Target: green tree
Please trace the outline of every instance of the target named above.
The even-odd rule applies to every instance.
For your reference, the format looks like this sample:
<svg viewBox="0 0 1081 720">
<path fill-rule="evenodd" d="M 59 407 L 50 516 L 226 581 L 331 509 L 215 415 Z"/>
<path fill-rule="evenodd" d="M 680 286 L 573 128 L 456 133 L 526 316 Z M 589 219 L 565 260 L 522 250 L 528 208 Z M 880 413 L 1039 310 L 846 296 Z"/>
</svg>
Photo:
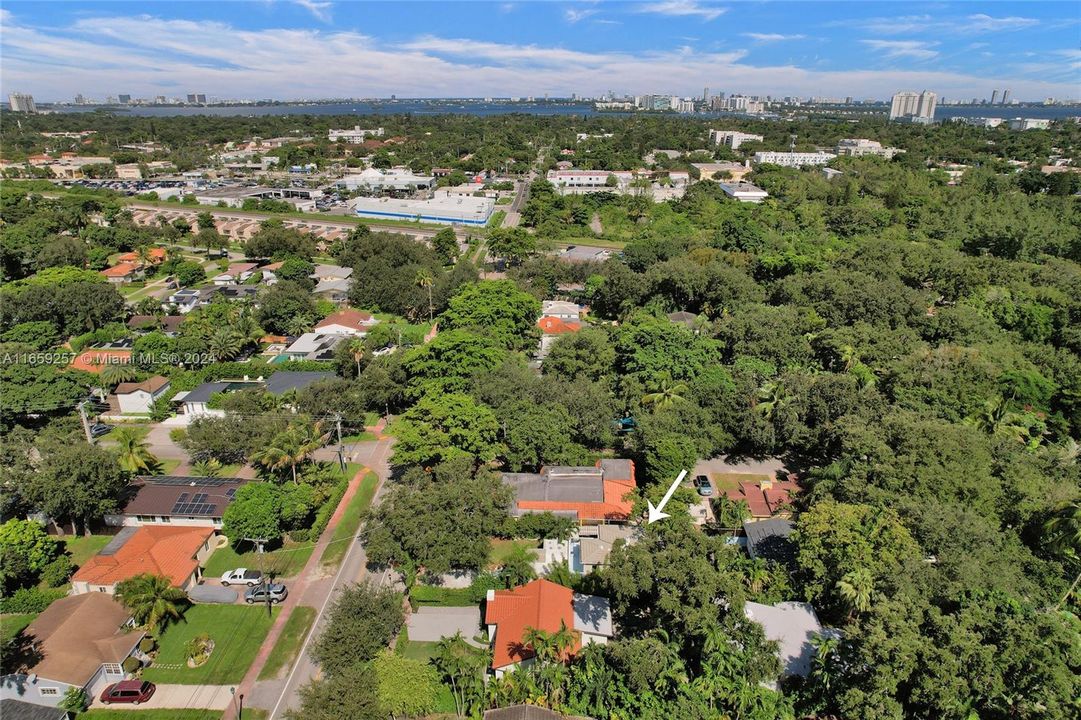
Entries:
<svg viewBox="0 0 1081 720">
<path fill-rule="evenodd" d="M 318 316 L 314 301 L 308 291 L 295 283 L 282 281 L 260 292 L 257 322 L 270 333 L 286 334 L 298 328 L 291 323 L 300 318 L 305 319 L 304 327 L 310 326 L 312 319 Z"/>
<path fill-rule="evenodd" d="M 1081 565 L 1081 502 L 1075 501 L 1061 506 L 1044 525 L 1048 548 L 1071 564 Z M 1079 572 L 1064 595 L 1056 604 L 1056 609 L 1065 602 L 1081 582 L 1081 572 Z"/>
<path fill-rule="evenodd" d="M 11 518 L 0 526 L 0 585 L 7 590 L 26 585 L 37 578 L 46 567 L 56 558 L 60 551 L 59 544 L 45 532 L 40 523 L 29 520 L 22 520 Z"/>
<path fill-rule="evenodd" d="M 332 678 L 361 663 L 366 663 L 381 653 L 400 630 L 405 620 L 401 595 L 392 589 L 380 587 L 369 582 L 347 586 L 339 593 L 330 610 L 325 629 L 312 645 L 311 656 L 321 667 L 324 673 Z"/>
<path fill-rule="evenodd" d="M 325 445 L 329 437 L 329 433 L 323 431 L 322 423 L 296 422 L 272 439 L 269 445 L 260 450 L 251 457 L 253 461 L 270 470 L 280 471 L 286 468 L 290 470 L 293 483 L 297 484 L 297 467 L 307 461 L 316 450 Z"/>
<path fill-rule="evenodd" d="M 457 457 L 468 457 L 477 465 L 492 461 L 501 450 L 498 438 L 499 424 L 493 412 L 464 393 L 452 393 L 440 396 L 427 395 L 400 417 L 393 462 L 403 465 L 430 465 Z"/>
<path fill-rule="evenodd" d="M 158 459 L 150 452 L 149 445 L 134 429 L 121 426 L 112 431 L 110 438 L 116 443 L 115 448 L 120 466 L 125 471 L 135 474 L 153 474 L 161 467 Z"/>
<path fill-rule="evenodd" d="M 428 295 L 429 317 L 430 321 L 434 319 L 434 305 L 432 297 L 432 288 L 435 282 L 435 278 L 431 272 L 423 268 L 418 270 L 415 279 L 415 283 L 419 286 L 426 289 Z"/>
<path fill-rule="evenodd" d="M 103 384 L 110 388 L 115 388 L 119 383 L 131 382 L 138 378 L 139 374 L 137 369 L 129 363 L 107 363 L 102 368 L 99 376 Z"/>
<path fill-rule="evenodd" d="M 155 633 L 164 628 L 168 623 L 182 618 L 188 604 L 186 592 L 174 587 L 166 577 L 149 574 L 142 574 L 116 583 L 116 597 L 131 613 L 137 624 L 145 626 L 150 633 Z"/>
<path fill-rule="evenodd" d="M 405 357 L 401 365 L 408 375 L 409 394 L 414 398 L 443 393 L 459 392 L 468 388 L 471 378 L 477 373 L 494 368 L 502 362 L 506 354 L 492 338 L 475 334 L 464 330 L 452 330 L 439 333 L 431 342 L 413 349 Z"/>
<path fill-rule="evenodd" d="M 436 669 L 427 663 L 398 655 L 389 650 L 384 650 L 372 661 L 371 666 L 375 676 L 377 698 L 382 709 L 394 718 L 407 718 L 427 715 L 434 710 L 440 686 Z"/>
<path fill-rule="evenodd" d="M 684 396 L 688 388 L 687 384 L 673 381 L 671 377 L 665 374 L 658 378 L 657 383 L 653 386 L 653 390 L 642 397 L 643 404 L 650 405 L 659 409 L 668 407 L 678 402 L 684 401 Z"/>
<path fill-rule="evenodd" d="M 504 561 L 500 574 L 505 586 L 511 588 L 523 585 L 537 577 L 532 565 L 537 556 L 521 545 L 515 545 Z"/>
<path fill-rule="evenodd" d="M 432 238 L 432 247 L 445 265 L 452 264 L 457 259 L 459 252 L 459 247 L 457 237 L 455 231 L 451 228 L 443 228 Z"/>
<path fill-rule="evenodd" d="M 260 538 L 272 541 L 279 539 L 282 533 L 282 497 L 279 488 L 268 482 L 250 482 L 237 489 L 232 503 L 227 507 L 223 516 L 222 532 L 235 545 L 243 542 L 245 538 L 255 539 Z"/>
<path fill-rule="evenodd" d="M 477 711 L 484 697 L 484 676 L 486 669 L 486 655 L 469 645 L 459 631 L 452 636 L 443 638 L 437 643 L 436 653 L 431 661 L 433 665 L 450 687 L 453 696 L 458 717 L 470 716 Z"/>
<path fill-rule="evenodd" d="M 58 709 L 78 715 L 85 712 L 91 701 L 83 688 L 75 687 L 69 687 L 57 705 Z"/>
<path fill-rule="evenodd" d="M 42 461 L 33 474 L 26 478 L 20 489 L 21 495 L 31 504 L 56 522 L 69 520 L 73 534 L 77 529 L 76 524 L 81 522 L 88 535 L 91 522 L 118 510 L 118 499 L 127 485 L 127 475 L 120 467 L 114 454 L 102 448 L 72 440 L 42 449 Z"/>
<path fill-rule="evenodd" d="M 441 316 L 441 327 L 448 329 L 469 329 L 489 337 L 510 350 L 520 350 L 533 347 L 540 335 L 536 324 L 540 311 L 540 303 L 532 296 L 518 289 L 511 280 L 477 282 L 465 285 L 451 299 L 447 308 Z"/>
<path fill-rule="evenodd" d="M 336 673 L 327 677 L 316 679 L 300 688 L 300 708 L 288 710 L 284 716 L 290 720 L 387 720 L 387 711 L 381 707 L 377 693 L 377 682 L 370 663 L 362 663 L 344 666 Z"/>
</svg>

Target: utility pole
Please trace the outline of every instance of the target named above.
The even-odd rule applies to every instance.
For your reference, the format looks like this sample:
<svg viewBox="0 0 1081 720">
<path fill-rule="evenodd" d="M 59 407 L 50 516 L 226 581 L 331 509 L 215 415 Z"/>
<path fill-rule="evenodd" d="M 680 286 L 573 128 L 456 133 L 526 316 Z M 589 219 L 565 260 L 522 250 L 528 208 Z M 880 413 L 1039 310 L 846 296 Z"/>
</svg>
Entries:
<svg viewBox="0 0 1081 720">
<path fill-rule="evenodd" d="M 90 430 L 90 426 L 85 407 L 87 401 L 84 400 L 77 405 L 80 416 L 81 422 L 87 442 L 91 445 L 95 445 L 95 441 Z"/>
<path fill-rule="evenodd" d="M 272 605 L 270 593 L 270 584 L 266 570 L 265 563 L 265 544 L 269 541 L 264 538 L 242 538 L 256 545 L 256 552 L 260 559 L 259 565 L 262 578 L 262 584 L 267 605 L 268 617 L 272 612 Z"/>
<path fill-rule="evenodd" d="M 343 472 L 346 466 L 344 451 L 344 445 L 342 441 L 341 424 L 342 419 L 339 413 L 335 417 L 338 445 L 337 452 L 340 466 Z"/>
</svg>

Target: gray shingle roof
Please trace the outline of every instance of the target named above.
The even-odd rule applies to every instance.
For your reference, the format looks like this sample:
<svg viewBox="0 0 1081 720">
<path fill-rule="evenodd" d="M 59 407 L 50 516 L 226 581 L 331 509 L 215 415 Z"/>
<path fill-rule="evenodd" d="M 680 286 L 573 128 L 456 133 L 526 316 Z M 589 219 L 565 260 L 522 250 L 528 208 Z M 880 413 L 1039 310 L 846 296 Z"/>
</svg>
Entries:
<svg viewBox="0 0 1081 720">
<path fill-rule="evenodd" d="M 0 716 L 5 720 L 60 720 L 67 717 L 67 713 L 55 707 L 34 704 L 18 700 L 6 698 L 0 701 Z"/>
<path fill-rule="evenodd" d="M 279 371 L 270 376 L 266 382 L 265 388 L 266 392 L 277 395 L 293 389 L 302 390 L 315 383 L 335 377 L 334 372 L 310 371 Z"/>
<path fill-rule="evenodd" d="M 789 520 L 775 518 L 750 522 L 744 522 L 743 526 L 747 539 L 748 554 L 753 558 L 760 558 L 782 562 L 788 562 L 792 560 L 796 549 L 789 538 L 794 529 L 793 525 Z"/>
</svg>

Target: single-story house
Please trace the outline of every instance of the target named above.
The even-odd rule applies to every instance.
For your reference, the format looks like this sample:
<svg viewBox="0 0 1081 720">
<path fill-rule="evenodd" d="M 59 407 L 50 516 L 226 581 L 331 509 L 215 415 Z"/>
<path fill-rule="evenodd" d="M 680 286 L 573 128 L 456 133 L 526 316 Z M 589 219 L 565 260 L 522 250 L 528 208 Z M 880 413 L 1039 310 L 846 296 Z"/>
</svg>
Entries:
<svg viewBox="0 0 1081 720">
<path fill-rule="evenodd" d="M 136 280 L 142 278 L 144 274 L 143 268 L 139 264 L 128 262 L 122 262 L 99 272 L 111 283 L 119 284 Z"/>
<path fill-rule="evenodd" d="M 572 302 L 560 300 L 546 300 L 542 302 L 541 316 L 557 318 L 563 320 L 580 320 L 582 315 L 585 314 L 585 309 L 582 305 Z"/>
<path fill-rule="evenodd" d="M 577 333 L 582 328 L 582 323 L 576 319 L 571 320 L 558 317 L 544 315 L 538 321 L 538 327 L 542 330 L 537 353 L 537 358 L 542 359 L 546 358 L 550 351 L 552 344 L 562 335 Z"/>
<path fill-rule="evenodd" d="M 68 596 L 55 601 L 22 631 L 32 647 L 30 657 L 22 659 L 21 672 L 4 676 L 0 681 L 0 696 L 4 703 L 4 720 L 8 720 L 7 704 L 10 699 L 33 705 L 55 708 L 70 688 L 81 688 L 91 695 L 99 694 L 106 685 L 126 678 L 121 664 L 132 654 L 144 660 L 137 647 L 145 633 L 129 629 L 130 613 L 110 595 L 102 593 L 89 593 Z"/>
<path fill-rule="evenodd" d="M 148 248 L 147 256 L 148 255 L 147 261 L 151 264 L 157 265 L 165 261 L 166 257 L 166 249 L 158 247 Z M 117 259 L 118 262 L 140 263 L 142 262 L 137 251 L 132 251 L 120 255 Z"/>
<path fill-rule="evenodd" d="M 0 697 L 0 718 L 7 720 L 69 720 L 69 713 L 56 707 L 37 705 L 21 700 Z"/>
<path fill-rule="evenodd" d="M 309 359 L 324 360 L 333 359 L 334 351 L 338 344 L 346 340 L 347 335 L 335 333 L 309 332 L 300 336 L 286 348 L 283 354 L 292 359 Z"/>
<path fill-rule="evenodd" d="M 88 593 L 114 593 L 116 583 L 147 573 L 166 577 L 174 587 L 186 590 L 197 584 L 201 578 L 201 566 L 214 549 L 218 533 L 213 527 L 197 526 L 176 527 L 144 525 L 139 527 L 126 527 L 111 540 L 99 554 L 89 559 L 71 578 L 73 594 Z"/>
<path fill-rule="evenodd" d="M 363 336 L 380 321 L 367 312 L 349 308 L 344 308 L 331 314 L 315 325 L 314 331 L 323 334 L 333 334 Z"/>
<path fill-rule="evenodd" d="M 346 280 L 350 278 L 353 272 L 353 268 L 340 266 L 329 264 L 317 264 L 310 276 L 318 282 L 332 280 Z"/>
<path fill-rule="evenodd" d="M 178 392 L 173 398 L 172 402 L 181 404 L 180 412 L 189 416 L 209 415 L 220 416 L 224 415 L 224 411 L 209 408 L 208 403 L 215 394 L 227 392 L 232 389 L 232 383 L 221 381 L 205 382 L 190 391 Z"/>
<path fill-rule="evenodd" d="M 264 387 L 265 391 L 273 395 L 279 395 L 292 390 L 302 390 L 318 382 L 334 378 L 335 373 L 327 371 L 278 371 L 266 379 Z"/>
<path fill-rule="evenodd" d="M 593 643 L 606 644 L 614 634 L 611 612 L 608 599 L 574 592 L 569 588 L 544 579 L 538 579 L 524 585 L 507 590 L 488 590 L 484 621 L 487 627 L 492 653 L 491 668 L 497 678 L 523 664 L 531 663 L 535 652 L 525 642 L 526 627 L 555 633 L 565 628 L 574 632 L 574 642 L 564 658 L 569 658 L 585 645 Z"/>
<path fill-rule="evenodd" d="M 777 515 L 787 515 L 787 510 L 790 504 L 791 496 L 797 494 L 801 489 L 797 482 L 792 478 L 780 479 L 767 479 L 761 480 L 751 480 L 738 483 L 737 487 L 728 489 L 725 493 L 728 498 L 735 502 L 744 501 L 749 509 L 752 518 L 767 518 Z"/>
<path fill-rule="evenodd" d="M 550 538 L 543 540 L 541 565 L 545 571 L 565 561 L 572 573 L 587 574 L 600 567 L 607 564 L 609 556 L 616 543 L 633 544 L 641 537 L 641 527 L 629 525 L 605 524 L 581 526 L 569 540 Z"/>
<path fill-rule="evenodd" d="M 764 200 L 769 197 L 768 192 L 749 182 L 723 182 L 718 185 L 728 198 L 745 203 L 760 203 Z"/>
<path fill-rule="evenodd" d="M 789 538 L 795 528 L 789 520 L 781 518 L 772 518 L 753 521 L 744 521 L 743 527 L 747 540 L 747 551 L 751 558 L 760 558 L 785 563 L 791 562 L 794 558 L 795 547 Z"/>
<path fill-rule="evenodd" d="M 169 336 L 174 336 L 179 332 L 180 326 L 184 319 L 183 315 L 170 315 L 158 317 L 151 315 L 134 315 L 127 321 L 127 327 L 132 330 L 148 332 L 156 331 L 160 331 Z"/>
<path fill-rule="evenodd" d="M 106 524 L 112 526 L 137 527 L 147 525 L 193 526 L 220 528 L 225 509 L 232 503 L 236 491 L 251 480 L 243 478 L 224 478 L 193 476 L 137 476 L 127 490 L 120 512 L 104 516 Z"/>
<path fill-rule="evenodd" d="M 170 386 L 169 378 L 159 375 L 155 375 L 141 382 L 128 382 L 118 384 L 114 392 L 121 413 L 130 414 L 149 414 L 151 404 L 166 394 Z"/>
<path fill-rule="evenodd" d="M 258 268 L 257 263 L 235 263 L 228 266 L 226 270 L 220 274 L 215 276 L 211 279 L 214 285 L 224 285 L 239 284 L 251 278 L 254 273 Z"/>
<path fill-rule="evenodd" d="M 627 521 L 633 505 L 628 496 L 636 487 L 634 463 L 628 459 L 600 459 L 594 467 L 571 467 L 561 466 L 543 467 L 539 473 L 504 473 L 501 480 L 514 491 L 515 498 L 511 513 L 520 516 L 527 513 L 550 511 L 556 514 L 572 517 L 580 523 L 590 524 Z"/>
<path fill-rule="evenodd" d="M 348 301 L 348 294 L 351 288 L 352 279 L 334 279 L 332 280 L 320 280 L 312 291 L 313 294 L 319 296 L 336 304 L 342 304 Z"/>
<path fill-rule="evenodd" d="M 762 626 L 766 638 L 779 642 L 778 653 L 782 668 L 781 676 L 796 676 L 805 677 L 809 674 L 815 650 L 811 640 L 824 632 L 812 605 L 807 603 L 797 602 L 781 602 L 771 606 L 748 601 L 744 605 L 744 613 L 746 617 Z"/>
<path fill-rule="evenodd" d="M 670 322 L 689 328 L 693 327 L 694 323 L 698 317 L 696 314 L 683 310 L 670 313 L 666 316 Z"/>
</svg>

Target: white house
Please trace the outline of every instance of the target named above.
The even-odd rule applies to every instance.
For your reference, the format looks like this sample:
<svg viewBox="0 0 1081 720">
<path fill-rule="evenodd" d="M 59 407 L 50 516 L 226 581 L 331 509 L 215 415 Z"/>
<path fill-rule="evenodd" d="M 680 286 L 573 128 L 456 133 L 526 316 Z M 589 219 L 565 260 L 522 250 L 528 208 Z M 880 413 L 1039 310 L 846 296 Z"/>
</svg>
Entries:
<svg viewBox="0 0 1081 720">
<path fill-rule="evenodd" d="M 718 185 L 727 197 L 743 202 L 750 203 L 759 203 L 769 197 L 768 192 L 751 183 L 745 182 L 723 182 Z"/>
<path fill-rule="evenodd" d="M 350 308 L 344 308 L 329 315 L 317 324 L 313 331 L 322 334 L 364 336 L 375 325 L 379 323 L 378 319 L 366 312 Z"/>
<path fill-rule="evenodd" d="M 165 394 L 170 386 L 169 380 L 162 376 L 156 375 L 148 379 L 138 383 L 127 382 L 118 384 L 114 392 L 121 414 L 149 414 L 151 404 Z"/>
<path fill-rule="evenodd" d="M 224 272 L 212 278 L 213 283 L 220 286 L 238 284 L 242 283 L 250 279 L 259 266 L 255 263 L 235 263 L 230 265 Z"/>
</svg>

